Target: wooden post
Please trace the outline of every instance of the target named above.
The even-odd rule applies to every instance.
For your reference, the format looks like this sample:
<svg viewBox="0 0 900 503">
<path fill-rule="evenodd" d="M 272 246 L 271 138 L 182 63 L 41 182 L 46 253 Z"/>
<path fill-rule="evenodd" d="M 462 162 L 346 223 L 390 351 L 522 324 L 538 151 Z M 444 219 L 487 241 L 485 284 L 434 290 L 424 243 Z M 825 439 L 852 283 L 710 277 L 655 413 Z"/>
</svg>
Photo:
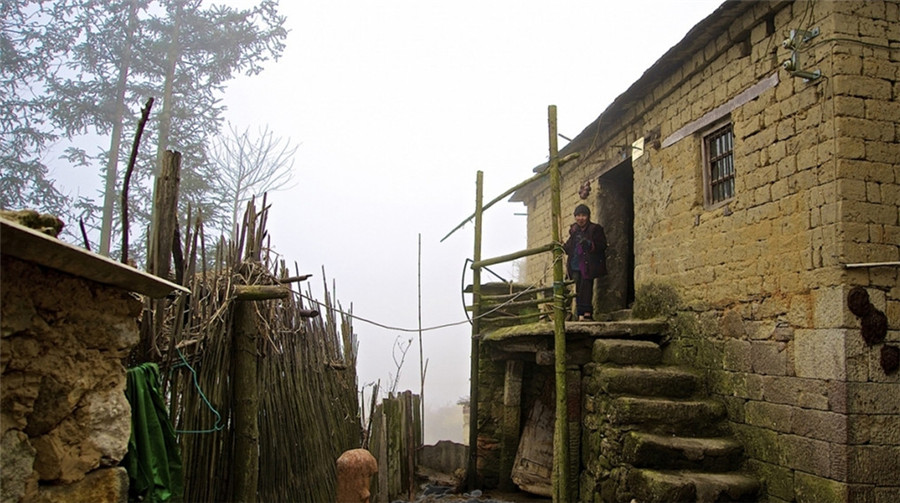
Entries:
<svg viewBox="0 0 900 503">
<path fill-rule="evenodd" d="M 501 454 L 499 472 L 499 478 L 500 488 L 504 490 L 513 490 L 514 486 L 511 475 L 519 443 L 521 408 L 521 396 L 523 372 L 524 365 L 522 361 L 514 360 L 507 360 L 506 365 L 503 399 L 503 422 L 501 428 Z"/>
<path fill-rule="evenodd" d="M 257 501 L 257 491 L 259 456 L 259 430 L 258 419 L 259 397 L 257 385 L 257 333 L 255 306 L 250 302 L 242 301 L 235 303 L 234 320 L 234 330 L 232 348 L 234 426 L 234 458 L 232 464 L 233 496 L 235 501 L 246 503 L 253 503 Z"/>
<path fill-rule="evenodd" d="M 472 300 L 472 328 L 470 366 L 470 400 L 469 437 L 467 472 L 467 485 L 470 491 L 476 489 L 477 481 L 478 394 L 479 348 L 480 327 L 481 277 L 481 269 L 474 266 L 473 271 Z M 483 172 L 478 170 L 476 181 L 476 201 L 474 238 L 475 242 L 473 257 L 473 262 L 481 261 L 481 251 L 483 200 Z"/>
<path fill-rule="evenodd" d="M 177 207 L 180 185 L 181 153 L 172 151 L 165 151 L 161 172 L 155 183 L 153 207 L 153 215 L 148 243 L 147 272 L 167 280 L 171 263 L 171 254 L 175 230 L 177 226 Z M 141 343 L 136 360 L 143 361 L 157 357 L 161 354 L 157 345 L 156 334 L 163 333 L 165 299 L 147 299 L 145 303 L 145 314 L 141 326 Z"/>
<path fill-rule="evenodd" d="M 163 155 L 160 173 L 156 181 L 154 193 L 154 218 L 151 224 L 151 229 L 148 258 L 148 272 L 155 275 L 166 279 L 170 271 L 172 246 L 175 229 L 178 225 L 177 214 L 177 207 L 180 185 L 181 155 L 178 151 L 166 150 Z"/>
<path fill-rule="evenodd" d="M 237 294 L 234 310 L 232 352 L 233 401 L 234 419 L 233 429 L 235 454 L 232 464 L 233 500 L 245 503 L 256 503 L 259 471 L 259 392 L 258 388 L 257 359 L 259 331 L 257 320 L 256 308 L 252 301 L 284 298 L 291 293 L 288 289 L 278 286 L 256 285 L 239 285 L 235 287 Z"/>
<path fill-rule="evenodd" d="M 554 339 L 556 390 L 556 416 L 554 434 L 553 478 L 553 502 L 569 502 L 569 463 L 566 375 L 565 303 L 562 249 L 558 245 L 553 251 L 554 297 Z M 549 170 L 551 194 L 551 212 L 552 238 L 555 243 L 561 243 L 560 220 L 561 211 L 559 157 L 558 151 L 556 106 L 551 104 L 548 108 L 549 149 Z"/>
</svg>

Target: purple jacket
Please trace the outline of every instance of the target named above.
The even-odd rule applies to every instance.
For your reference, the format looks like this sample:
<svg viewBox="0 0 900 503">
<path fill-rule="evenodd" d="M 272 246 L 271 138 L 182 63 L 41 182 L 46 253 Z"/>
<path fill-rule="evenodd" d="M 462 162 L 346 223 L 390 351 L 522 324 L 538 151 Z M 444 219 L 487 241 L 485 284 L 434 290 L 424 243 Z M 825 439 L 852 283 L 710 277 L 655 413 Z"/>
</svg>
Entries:
<svg viewBox="0 0 900 503">
<path fill-rule="evenodd" d="M 567 264 L 568 277 L 574 277 L 574 272 L 579 272 L 583 278 L 588 279 L 596 278 L 607 274 L 605 252 L 607 248 L 607 240 L 602 226 L 592 222 L 588 222 L 583 230 L 573 223 L 569 230 L 569 237 L 563 246 L 568 257 Z"/>
</svg>

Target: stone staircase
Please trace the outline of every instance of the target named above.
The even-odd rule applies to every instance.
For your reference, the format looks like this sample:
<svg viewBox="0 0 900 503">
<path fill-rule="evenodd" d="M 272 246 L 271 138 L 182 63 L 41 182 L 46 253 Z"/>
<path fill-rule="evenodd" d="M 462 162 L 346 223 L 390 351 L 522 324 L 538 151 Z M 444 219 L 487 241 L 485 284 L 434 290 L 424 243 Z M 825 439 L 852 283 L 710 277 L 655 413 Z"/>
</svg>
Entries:
<svg viewBox="0 0 900 503">
<path fill-rule="evenodd" d="M 661 348 L 655 341 L 601 338 L 594 340 L 592 362 L 584 366 L 586 431 L 583 453 L 586 468 L 581 481 L 581 500 L 594 501 L 599 493 L 600 500 L 608 502 L 635 501 L 639 503 L 757 501 L 760 485 L 756 479 L 740 470 L 743 459 L 743 447 L 728 434 L 723 404 L 706 396 L 702 379 L 689 370 L 661 364 Z"/>
</svg>

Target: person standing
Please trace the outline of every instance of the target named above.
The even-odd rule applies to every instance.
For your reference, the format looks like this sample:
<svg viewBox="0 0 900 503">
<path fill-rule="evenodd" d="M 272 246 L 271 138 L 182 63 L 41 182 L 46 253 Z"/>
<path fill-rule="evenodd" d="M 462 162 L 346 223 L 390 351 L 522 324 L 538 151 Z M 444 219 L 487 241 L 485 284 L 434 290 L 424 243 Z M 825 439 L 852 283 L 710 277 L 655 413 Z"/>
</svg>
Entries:
<svg viewBox="0 0 900 503">
<path fill-rule="evenodd" d="M 569 236 L 563 247 L 568 257 L 567 264 L 568 277 L 575 281 L 576 295 L 576 314 L 579 321 L 593 319 L 593 287 L 595 279 L 607 274 L 605 252 L 608 247 L 603 227 L 590 221 L 590 210 L 585 204 L 580 204 L 575 208 L 574 213 L 575 222 L 569 227 Z"/>
</svg>

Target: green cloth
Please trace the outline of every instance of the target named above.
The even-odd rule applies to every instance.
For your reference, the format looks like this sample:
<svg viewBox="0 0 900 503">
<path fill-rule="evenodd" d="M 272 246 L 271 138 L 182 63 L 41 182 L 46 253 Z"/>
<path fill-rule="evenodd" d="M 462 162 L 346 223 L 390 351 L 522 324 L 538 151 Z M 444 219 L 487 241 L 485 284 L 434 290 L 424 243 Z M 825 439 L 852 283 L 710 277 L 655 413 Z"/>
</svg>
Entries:
<svg viewBox="0 0 900 503">
<path fill-rule="evenodd" d="M 176 501 L 181 499 L 183 492 L 182 465 L 180 450 L 160 389 L 159 367 L 153 363 L 147 363 L 127 370 L 126 396 L 132 408 L 132 425 L 127 454 L 122 462 L 129 475 L 129 496 L 132 501 L 139 500 L 150 502 Z"/>
</svg>

